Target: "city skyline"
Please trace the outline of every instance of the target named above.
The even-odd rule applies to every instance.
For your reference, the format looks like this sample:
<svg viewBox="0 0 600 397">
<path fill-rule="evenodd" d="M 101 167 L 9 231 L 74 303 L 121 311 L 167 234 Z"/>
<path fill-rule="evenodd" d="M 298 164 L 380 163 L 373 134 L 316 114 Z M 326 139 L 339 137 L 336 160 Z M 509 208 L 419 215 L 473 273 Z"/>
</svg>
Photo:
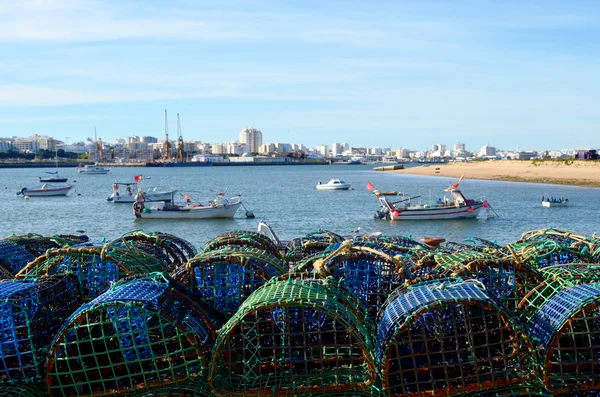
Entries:
<svg viewBox="0 0 600 397">
<path fill-rule="evenodd" d="M 137 135 L 164 138 L 164 108 L 169 110 L 169 135 L 176 134 L 175 113 L 180 113 L 184 139 L 211 142 L 236 140 L 236 133 L 245 127 L 260 128 L 269 142 L 302 142 L 312 147 L 333 142 L 353 142 L 353 146 L 426 148 L 437 143 L 469 142 L 476 148 L 493 141 L 496 147 L 527 149 L 597 147 L 597 130 L 600 125 L 597 71 L 600 5 L 594 3 L 546 1 L 488 3 L 441 1 L 423 3 L 414 1 L 334 2 L 305 1 L 280 3 L 267 1 L 193 2 L 182 0 L 167 3 L 132 1 L 31 1 L 0 3 L 0 60 L 4 67 L 0 79 L 0 136 L 51 135 L 61 140 L 84 141 L 97 129 L 97 137 L 109 142 L 118 137 Z"/>
</svg>

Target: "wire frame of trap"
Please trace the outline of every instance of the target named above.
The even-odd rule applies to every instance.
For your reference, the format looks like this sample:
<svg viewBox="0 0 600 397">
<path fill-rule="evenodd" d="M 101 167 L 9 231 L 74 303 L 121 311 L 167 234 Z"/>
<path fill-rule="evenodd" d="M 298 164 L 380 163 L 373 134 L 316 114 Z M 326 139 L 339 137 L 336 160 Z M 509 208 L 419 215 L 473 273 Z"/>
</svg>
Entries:
<svg viewBox="0 0 600 397">
<path fill-rule="evenodd" d="M 146 277 L 120 284 L 77 310 L 62 327 L 50 348 L 46 381 L 51 396 L 70 396 L 125 395 L 184 382 L 195 376 L 203 376 L 216 335 L 216 326 L 200 305 L 194 304 L 180 289 L 174 287 L 162 274 L 153 274 Z"/>
<path fill-rule="evenodd" d="M 189 289 L 202 301 L 208 303 L 224 315 L 226 319 L 230 318 L 237 310 L 244 300 L 248 297 L 258 288 L 274 277 L 285 273 L 280 260 L 265 251 L 251 248 L 227 247 L 219 250 L 205 252 L 196 256 L 189 261 L 184 271 L 174 275 L 174 279 L 181 283 Z"/>
<path fill-rule="evenodd" d="M 278 246 L 268 237 L 262 233 L 251 231 L 240 230 L 220 234 L 216 237 L 205 244 L 203 252 L 219 250 L 228 247 L 236 247 L 244 249 L 255 249 L 265 251 L 269 253 L 281 261 L 282 259 L 282 255 Z"/>
<path fill-rule="evenodd" d="M 536 270 L 551 266 L 578 263 L 584 263 L 588 262 L 577 248 L 572 248 L 566 245 L 563 245 L 551 239 L 532 239 L 526 241 L 514 243 L 507 245 L 507 249 L 515 260 L 518 263 L 529 266 L 532 269 Z"/>
<path fill-rule="evenodd" d="M 305 258 L 324 251 L 332 244 L 340 243 L 345 240 L 343 237 L 335 233 L 328 231 L 319 229 L 318 232 L 310 233 L 303 237 L 293 239 L 287 243 L 286 248 L 285 261 L 291 271 L 296 268 L 297 264 Z"/>
<path fill-rule="evenodd" d="M 65 275 L 43 276 L 35 281 L 16 280 L 0 282 L 0 383 L 30 383 L 42 379 L 44 374 L 46 354 L 49 345 L 63 323 L 82 303 L 82 299 L 77 282 L 73 276 Z"/>
<path fill-rule="evenodd" d="M 0 385 L 0 397 L 47 397 L 48 395 L 43 387 L 36 385 Z"/>
<path fill-rule="evenodd" d="M 578 285 L 561 290 L 541 306 L 531 321 L 529 326 L 531 334 L 539 344 L 543 374 L 542 378 L 544 386 L 550 391 L 556 394 L 573 393 L 587 391 L 600 390 L 600 283 Z"/>
<path fill-rule="evenodd" d="M 379 309 L 391 292 L 404 283 L 406 279 L 404 271 L 406 264 L 403 257 L 374 244 L 368 243 L 345 241 L 335 250 L 329 253 L 327 257 L 316 261 L 313 266 L 321 277 L 331 276 L 336 279 L 343 280 L 344 285 L 357 296 L 359 300 L 367 309 L 372 319 L 376 318 Z"/>
<path fill-rule="evenodd" d="M 162 232 L 155 232 L 147 233 L 143 231 L 132 231 L 121 236 L 110 243 L 112 245 L 136 248 L 156 258 L 164 264 L 169 273 L 173 273 L 184 267 L 188 260 L 197 255 L 197 250 L 190 242 L 170 234 Z"/>
<path fill-rule="evenodd" d="M 139 274 L 145 274 L 153 272 L 166 272 L 165 267 L 157 259 L 134 248 L 125 249 L 106 244 L 102 246 L 90 246 L 75 248 L 63 248 L 48 251 L 31 262 L 16 275 L 16 279 L 34 279 L 44 275 L 55 274 L 74 274 L 79 281 L 84 301 L 90 301 L 108 290 L 113 283 L 122 278 Z"/>
<path fill-rule="evenodd" d="M 208 389 L 206 378 L 202 377 L 196 377 L 185 382 L 160 388 L 133 394 L 132 397 L 211 397 L 213 396 Z"/>
<path fill-rule="evenodd" d="M 462 397 L 551 397 L 555 395 L 546 390 L 543 386 L 538 384 L 540 382 L 532 382 L 532 384 L 517 385 L 510 387 L 483 391 L 463 394 Z"/>
<path fill-rule="evenodd" d="M 22 247 L 8 240 L 0 240 L 0 266 L 2 270 L 0 270 L 0 278 L 5 279 L 3 270 L 4 270 L 12 275 L 16 274 L 28 263 L 34 260 L 36 256 L 34 256 Z"/>
<path fill-rule="evenodd" d="M 477 281 L 446 284 L 429 283 L 411 290 L 399 297 L 388 305 L 379 324 L 377 339 L 377 354 L 384 392 L 390 396 L 438 396 L 497 388 L 530 381 L 534 376 L 535 367 L 531 352 L 532 347 L 524 329 L 503 305 L 487 294 Z"/>
<path fill-rule="evenodd" d="M 284 281 L 273 280 L 253 293 L 242 305 L 234 316 L 220 329 L 209 370 L 209 385 L 216 396 L 274 396 L 323 394 L 328 395 L 337 392 L 347 392 L 351 396 L 355 392 L 369 391 L 376 379 L 370 321 L 365 312 L 347 306 L 348 298 L 333 286 L 314 280 L 289 279 Z"/>
<path fill-rule="evenodd" d="M 43 254 L 50 249 L 55 249 L 69 246 L 85 242 L 89 239 L 85 236 L 61 235 L 49 236 L 48 237 L 33 233 L 29 233 L 25 235 L 13 236 L 4 239 L 14 243 L 22 247 L 34 256 L 36 257 Z"/>
</svg>

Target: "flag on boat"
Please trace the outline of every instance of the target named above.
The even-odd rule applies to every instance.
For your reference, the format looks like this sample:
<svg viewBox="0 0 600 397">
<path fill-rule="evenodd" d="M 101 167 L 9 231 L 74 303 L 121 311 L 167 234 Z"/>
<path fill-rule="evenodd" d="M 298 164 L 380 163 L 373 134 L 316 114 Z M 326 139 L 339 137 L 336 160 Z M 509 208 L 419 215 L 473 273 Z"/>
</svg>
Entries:
<svg viewBox="0 0 600 397">
<path fill-rule="evenodd" d="M 456 189 L 457 188 L 464 177 L 464 173 L 459 179 L 458 182 L 452 185 L 452 188 Z"/>
<path fill-rule="evenodd" d="M 227 188 L 222 192 L 218 193 L 217 196 L 224 196 L 227 192 L 228 188 Z"/>
<path fill-rule="evenodd" d="M 135 181 L 141 181 L 142 179 L 142 175 L 135 175 L 134 178 Z"/>
<path fill-rule="evenodd" d="M 186 201 L 191 199 L 190 195 L 189 194 L 185 194 L 184 196 L 184 200 L 186 200 Z"/>
<path fill-rule="evenodd" d="M 374 189 L 374 185 L 370 182 L 368 182 L 366 186 L 367 190 L 372 191 Z"/>
</svg>

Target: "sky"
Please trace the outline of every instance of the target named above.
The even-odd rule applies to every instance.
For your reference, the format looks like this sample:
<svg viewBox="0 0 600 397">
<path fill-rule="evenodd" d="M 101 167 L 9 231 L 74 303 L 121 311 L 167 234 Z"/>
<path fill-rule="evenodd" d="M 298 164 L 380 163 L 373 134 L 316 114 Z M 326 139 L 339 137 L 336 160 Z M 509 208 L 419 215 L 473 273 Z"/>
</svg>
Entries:
<svg viewBox="0 0 600 397">
<path fill-rule="evenodd" d="M 600 147 L 600 1 L 501 1 L 305 0 L 293 1 L 215 0 L 115 0 L 0 0 L 0 137 L 46 135 L 71 143 L 95 136 L 109 142 L 129 136 L 153 136 L 164 140 L 166 109 L 170 137 L 177 136 L 176 113 L 180 114 L 182 138 L 214 143 L 238 140 L 242 127 L 260 128 L 264 142 L 302 143 L 309 146 L 346 142 L 355 147 L 385 147 L 423 150 L 439 143 L 452 147 L 457 142 L 465 143 L 469 151 L 488 144 L 501 149 L 541 150 Z"/>
</svg>

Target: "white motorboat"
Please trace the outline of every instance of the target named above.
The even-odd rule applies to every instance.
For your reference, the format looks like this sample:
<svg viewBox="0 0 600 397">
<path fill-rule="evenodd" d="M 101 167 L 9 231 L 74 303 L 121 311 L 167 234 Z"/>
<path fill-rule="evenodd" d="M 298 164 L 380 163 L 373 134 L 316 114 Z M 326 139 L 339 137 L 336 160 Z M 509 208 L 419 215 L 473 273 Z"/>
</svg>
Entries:
<svg viewBox="0 0 600 397">
<path fill-rule="evenodd" d="M 134 182 L 130 183 L 125 183 L 115 182 L 112 187 L 112 194 L 107 199 L 107 201 L 117 203 L 127 203 L 131 204 L 135 202 L 135 196 L 138 191 L 137 183 Z M 175 191 L 171 190 L 166 190 L 157 186 L 147 189 L 143 189 L 144 195 L 146 200 L 156 202 L 161 201 L 170 202 Z"/>
<path fill-rule="evenodd" d="M 31 188 L 24 188 L 17 192 L 17 195 L 21 194 L 24 196 L 34 197 L 35 196 L 65 196 L 69 192 L 72 187 L 71 185 L 53 185 L 48 183 L 44 183 Z"/>
<path fill-rule="evenodd" d="M 106 168 L 105 168 L 96 164 L 92 165 L 87 164 L 82 167 L 77 167 L 78 169 L 78 173 L 83 174 L 106 174 L 111 170 Z"/>
<path fill-rule="evenodd" d="M 542 207 L 550 208 L 551 207 L 567 207 L 568 205 L 569 200 L 565 198 L 561 197 L 562 198 L 550 198 L 542 199 Z"/>
<path fill-rule="evenodd" d="M 347 190 L 351 188 L 351 184 L 343 181 L 339 179 L 331 179 L 330 181 L 323 185 L 320 181 L 315 187 L 315 189 L 320 190 Z"/>
<path fill-rule="evenodd" d="M 216 199 L 205 204 L 197 203 L 193 203 L 189 200 L 182 204 L 174 204 L 174 196 L 172 196 L 172 204 L 167 204 L 164 202 L 146 202 L 137 200 L 133 205 L 133 211 L 136 218 L 141 219 L 198 219 L 221 218 L 232 218 L 242 204 L 242 199 L 239 195 L 228 199 L 221 194 L 218 194 Z"/>
<path fill-rule="evenodd" d="M 462 179 L 462 176 L 457 183 L 452 185 L 443 191 L 450 193 L 449 196 L 445 196 L 437 201 L 427 204 L 411 204 L 411 200 L 421 197 L 420 195 L 393 202 L 376 190 L 373 191 L 381 206 L 380 210 L 375 212 L 375 218 L 381 219 L 398 220 L 437 220 L 460 219 L 473 219 L 478 217 L 485 208 L 487 217 L 487 209 L 491 208 L 486 200 L 482 199 L 477 200 L 467 199 L 458 188 L 459 184 Z"/>
</svg>

